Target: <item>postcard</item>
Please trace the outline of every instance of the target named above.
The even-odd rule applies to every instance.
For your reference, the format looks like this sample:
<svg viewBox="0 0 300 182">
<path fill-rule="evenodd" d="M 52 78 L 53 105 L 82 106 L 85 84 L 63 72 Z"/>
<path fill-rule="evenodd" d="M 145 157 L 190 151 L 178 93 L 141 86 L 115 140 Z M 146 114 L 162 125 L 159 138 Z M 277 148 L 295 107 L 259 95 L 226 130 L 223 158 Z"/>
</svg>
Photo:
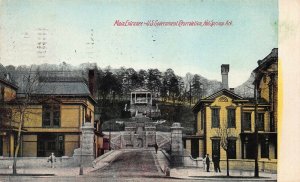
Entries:
<svg viewBox="0 0 300 182">
<path fill-rule="evenodd" d="M 285 102 L 295 96 L 299 84 L 286 85 L 296 79 L 297 71 L 286 58 L 289 43 L 300 29 L 287 7 L 295 8 L 300 6 L 299 2 L 284 3 L 276 0 L 252 1 L 233 0 L 157 1 L 114 0 L 110 1 L 94 0 L 11 1 L 3 0 L 0 4 L 0 149 L 0 181 L 64 181 L 68 180 L 85 181 L 132 181 L 231 180 L 242 181 L 246 180 L 297 181 L 296 170 L 287 165 L 298 162 L 299 139 L 288 134 L 297 132 L 299 124 L 286 120 L 295 120 L 297 112 L 290 113 L 291 104 Z M 291 154 L 291 146 L 295 146 L 295 153 Z M 282 95 L 291 90 L 291 95 Z"/>
</svg>

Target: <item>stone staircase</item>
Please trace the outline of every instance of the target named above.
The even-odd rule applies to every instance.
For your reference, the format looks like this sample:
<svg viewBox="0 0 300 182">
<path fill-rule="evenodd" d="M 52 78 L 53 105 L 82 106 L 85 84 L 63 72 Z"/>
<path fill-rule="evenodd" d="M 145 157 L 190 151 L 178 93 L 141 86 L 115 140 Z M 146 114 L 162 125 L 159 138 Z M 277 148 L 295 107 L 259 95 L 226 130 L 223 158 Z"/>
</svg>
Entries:
<svg viewBox="0 0 300 182">
<path fill-rule="evenodd" d="M 126 141 L 130 141 L 131 140 L 126 138 L 131 137 L 130 135 L 127 135 L 123 132 L 118 132 L 120 133 L 115 133 L 111 135 L 111 144 L 110 142 L 111 149 L 116 150 L 117 150 L 128 147 L 128 146 L 132 145 L 133 148 L 133 144 L 131 143 L 126 143 Z M 160 132 L 156 132 L 156 141 L 160 149 L 166 150 L 170 150 L 171 140 L 171 134 L 166 132 L 167 133 Z"/>
<path fill-rule="evenodd" d="M 165 150 L 169 150 L 170 148 L 171 142 L 170 133 L 165 133 L 157 132 L 156 135 L 156 140 L 159 147 L 160 148 Z"/>
<path fill-rule="evenodd" d="M 113 135 L 111 139 L 110 146 L 112 150 L 118 150 L 122 148 L 122 134 L 120 131 L 120 133 Z"/>
</svg>

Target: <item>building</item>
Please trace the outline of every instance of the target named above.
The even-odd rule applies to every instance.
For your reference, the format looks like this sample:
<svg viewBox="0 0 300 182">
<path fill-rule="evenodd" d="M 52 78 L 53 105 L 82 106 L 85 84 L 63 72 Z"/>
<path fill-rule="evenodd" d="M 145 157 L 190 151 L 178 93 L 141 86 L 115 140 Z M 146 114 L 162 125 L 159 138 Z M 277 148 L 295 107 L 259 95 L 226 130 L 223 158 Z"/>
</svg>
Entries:
<svg viewBox="0 0 300 182">
<path fill-rule="evenodd" d="M 258 90 L 257 99 L 253 98 L 244 98 L 234 93 L 234 89 L 228 89 L 228 79 L 229 65 L 222 65 L 221 68 L 223 89 L 205 98 L 199 100 L 193 108 L 196 118 L 197 131 L 195 135 L 185 137 L 185 147 L 191 154 L 194 158 L 201 157 L 208 153 L 212 156 L 216 155 L 220 157 L 221 161 L 226 159 L 226 152 L 223 145 L 227 146 L 229 159 L 236 159 L 232 168 L 243 168 L 246 164 L 240 163 L 246 159 L 254 159 L 256 142 L 255 137 L 255 126 L 257 126 L 258 132 L 258 159 L 261 161 L 272 161 L 276 165 L 272 165 L 272 170 L 276 170 L 277 148 L 277 86 L 278 73 L 277 66 L 278 62 L 277 49 L 273 49 L 272 52 L 261 61 L 258 61 L 258 67 L 253 71 L 255 75 L 254 84 Z"/>
<path fill-rule="evenodd" d="M 72 156 L 75 149 L 80 147 L 81 126 L 88 122 L 94 126 L 94 106 L 96 103 L 91 94 L 86 79 L 63 75 L 58 72 L 52 72 L 52 74 L 46 76 L 42 73 L 39 75 L 32 71 L 30 84 L 20 80 L 24 75 L 18 75 L 16 80 L 19 86 L 16 91 L 16 98 L 10 101 L 7 105 L 12 111 L 12 117 L 10 122 L 19 126 L 21 112 L 20 111 L 21 106 L 26 102 L 26 107 L 24 113 L 24 123 L 22 127 L 21 142 L 19 153 L 19 156 L 26 157 L 42 157 L 49 156 L 53 151 L 56 156 Z M 15 149 L 17 138 L 16 132 L 15 132 L 7 146 L 3 147 L 3 156 L 12 156 Z M 99 141 L 95 140 L 94 149 Z M 28 91 L 28 85 L 32 85 L 30 91 Z M 95 149 L 95 156 L 99 155 Z M 95 131 L 99 132 L 96 127 Z"/>
<path fill-rule="evenodd" d="M 153 93 L 149 90 L 143 88 L 139 88 L 132 91 L 130 95 L 130 109 L 126 108 L 129 107 L 126 105 L 124 109 L 125 111 L 129 110 L 131 112 L 131 116 L 135 116 L 137 114 L 141 114 L 146 116 L 150 118 L 158 118 L 160 115 L 160 109 L 158 108 L 158 104 L 156 104 L 156 98 L 152 96 Z"/>
<path fill-rule="evenodd" d="M 18 87 L 14 84 L 10 78 L 10 76 L 2 66 L 1 64 L 0 71 L 0 156 L 11 156 L 14 154 L 11 152 L 14 148 L 13 141 L 14 136 L 16 136 L 17 130 L 18 129 L 16 124 L 12 122 L 12 113 L 11 109 L 7 106 L 10 102 L 16 98 L 16 95 Z"/>
</svg>

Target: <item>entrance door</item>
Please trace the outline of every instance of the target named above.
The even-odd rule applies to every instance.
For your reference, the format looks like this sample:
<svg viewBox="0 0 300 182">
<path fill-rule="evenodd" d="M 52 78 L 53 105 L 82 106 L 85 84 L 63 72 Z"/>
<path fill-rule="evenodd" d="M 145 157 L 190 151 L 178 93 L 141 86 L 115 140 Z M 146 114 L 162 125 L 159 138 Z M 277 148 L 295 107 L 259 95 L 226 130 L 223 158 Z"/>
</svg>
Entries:
<svg viewBox="0 0 300 182">
<path fill-rule="evenodd" d="M 60 134 L 44 134 L 42 135 L 38 135 L 38 139 L 37 154 L 38 157 L 45 157 L 50 156 L 52 152 L 57 156 L 59 157 L 64 155 L 64 136 Z"/>
<path fill-rule="evenodd" d="M 220 158 L 220 140 L 216 139 L 213 139 L 212 142 L 212 157 L 216 155 L 217 156 Z"/>
<path fill-rule="evenodd" d="M 255 157 L 255 142 L 251 141 L 248 141 L 247 145 L 246 143 L 246 158 L 249 159 L 254 159 Z"/>
<path fill-rule="evenodd" d="M 197 139 L 191 139 L 191 154 L 193 158 L 198 158 L 199 156 L 199 140 Z"/>
</svg>

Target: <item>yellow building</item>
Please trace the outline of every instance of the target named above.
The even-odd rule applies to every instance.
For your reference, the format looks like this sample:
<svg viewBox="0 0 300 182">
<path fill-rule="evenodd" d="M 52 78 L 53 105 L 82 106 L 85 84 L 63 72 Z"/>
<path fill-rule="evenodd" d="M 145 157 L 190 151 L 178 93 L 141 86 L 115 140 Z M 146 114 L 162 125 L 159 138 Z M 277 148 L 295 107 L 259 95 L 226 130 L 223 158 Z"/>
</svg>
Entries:
<svg viewBox="0 0 300 182">
<path fill-rule="evenodd" d="M 254 70 L 255 76 L 254 84 L 257 89 L 257 100 L 254 98 L 244 98 L 234 93 L 234 90 L 228 88 L 228 79 L 229 65 L 222 65 L 221 68 L 223 89 L 203 99 L 200 99 L 193 108 L 193 110 L 196 116 L 197 130 L 195 135 L 185 137 L 185 148 L 190 152 L 193 157 L 202 157 L 206 154 L 215 155 L 219 156 L 221 160 L 226 160 L 226 152 L 223 148 L 228 149 L 228 157 L 231 159 L 254 159 L 256 143 L 255 134 L 255 128 L 257 125 L 258 135 L 258 159 L 263 160 L 268 160 L 277 159 L 277 73 L 278 75 L 277 66 L 278 62 L 277 49 L 273 49 L 269 55 L 261 61 L 258 62 L 259 66 Z M 243 168 L 242 163 L 241 164 L 237 168 Z"/>
<path fill-rule="evenodd" d="M 16 98 L 16 94 L 18 87 L 13 83 L 11 81 L 8 74 L 1 71 L 0 76 L 0 156 L 10 156 L 13 154 L 9 152 L 14 149 L 14 145 L 11 145 L 13 142 L 14 137 L 16 134 L 17 129 L 16 124 L 12 122 L 12 112 L 10 108 L 9 109 L 8 104 Z"/>
<path fill-rule="evenodd" d="M 33 83 L 34 86 L 29 95 L 26 91 L 27 83 L 19 83 L 20 86 L 16 93 L 17 97 L 9 103 L 7 107 L 11 108 L 12 114 L 11 123 L 15 123 L 15 131 L 19 125 L 21 112 L 20 111 L 25 102 L 27 106 L 26 105 L 24 112 L 24 122 L 22 127 L 21 142 L 19 153 L 19 156 L 28 157 L 42 157 L 49 156 L 53 151 L 56 156 L 72 156 L 75 148 L 80 148 L 80 143 L 81 127 L 84 123 L 89 122 L 94 126 L 94 106 L 96 103 L 91 94 L 89 88 L 84 79 L 71 77 L 46 77 L 40 76 L 37 83 Z M 7 143 L 7 147 L 3 147 L 3 156 L 13 156 L 16 145 L 17 137 L 17 132 L 14 132 L 14 134 L 7 140 L 3 143 Z M 28 100 L 26 96 L 30 96 Z M 97 154 L 95 150 L 95 157 Z M 94 143 L 94 149 L 96 144 Z"/>
</svg>

